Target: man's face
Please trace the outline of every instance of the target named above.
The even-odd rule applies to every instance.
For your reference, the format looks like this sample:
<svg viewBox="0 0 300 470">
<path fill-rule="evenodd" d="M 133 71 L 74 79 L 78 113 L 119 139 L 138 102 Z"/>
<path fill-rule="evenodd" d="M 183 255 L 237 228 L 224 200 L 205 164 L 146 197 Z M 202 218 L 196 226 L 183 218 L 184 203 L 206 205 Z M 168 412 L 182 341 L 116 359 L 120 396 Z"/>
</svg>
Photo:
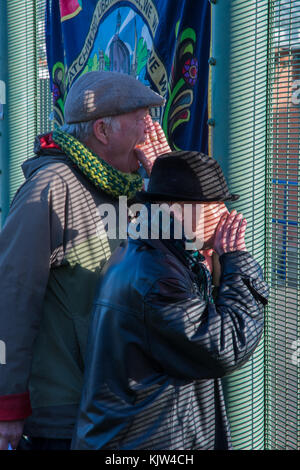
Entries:
<svg viewBox="0 0 300 470">
<path fill-rule="evenodd" d="M 119 125 L 112 129 L 109 135 L 110 141 L 111 151 L 120 156 L 120 158 L 116 164 L 118 169 L 124 172 L 130 173 L 139 169 L 139 162 L 136 157 L 134 150 L 137 145 L 144 142 L 146 137 L 146 127 L 145 118 L 148 113 L 148 108 L 143 108 L 118 116 L 117 120 Z"/>
<path fill-rule="evenodd" d="M 181 207 L 189 206 L 189 210 L 185 214 L 184 210 L 185 229 L 187 229 L 187 235 L 193 234 L 197 240 L 203 242 L 202 249 L 208 249 L 213 247 L 215 231 L 221 217 L 224 213 L 228 213 L 228 209 L 223 202 L 204 203 L 190 202 L 186 201 L 181 203 Z"/>
</svg>

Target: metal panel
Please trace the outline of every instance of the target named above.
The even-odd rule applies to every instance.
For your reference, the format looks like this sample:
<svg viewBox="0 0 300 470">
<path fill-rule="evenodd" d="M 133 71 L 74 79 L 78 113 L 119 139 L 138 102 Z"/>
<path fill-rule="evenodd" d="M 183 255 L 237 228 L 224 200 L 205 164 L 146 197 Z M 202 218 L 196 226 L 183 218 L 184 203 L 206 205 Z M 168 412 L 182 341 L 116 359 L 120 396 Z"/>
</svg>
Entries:
<svg viewBox="0 0 300 470">
<path fill-rule="evenodd" d="M 299 242 L 299 199 L 300 57 L 300 0 L 234 1 L 213 2 L 213 54 L 217 64 L 212 69 L 212 121 L 213 153 L 223 166 L 232 191 L 242 194 L 237 206 L 249 220 L 247 239 L 248 248 L 265 268 L 266 276 L 270 285 L 270 300 L 266 310 L 265 347 L 261 344 L 251 363 L 226 380 L 227 401 L 235 449 L 263 448 L 263 439 L 267 449 L 300 449 L 300 322 L 299 309 L 300 301 L 299 277 L 300 265 Z M 263 354 L 264 362 L 265 406 L 263 406 Z"/>
<path fill-rule="evenodd" d="M 23 175 L 20 165 L 31 151 L 36 130 L 36 69 L 35 65 L 36 49 L 35 24 L 35 2 L 32 0 L 28 1 L 22 0 L 10 0 L 7 4 L 8 32 L 8 74 L 9 78 L 8 97 L 9 129 L 9 198 L 11 200 L 18 187 L 23 180 Z"/>
<path fill-rule="evenodd" d="M 300 268 L 299 247 L 300 232 L 299 227 L 299 158 L 300 98 L 300 0 L 271 0 L 270 5 L 270 39 L 268 89 L 269 101 L 268 105 L 267 148 L 267 221 L 268 225 L 267 256 L 268 275 L 271 287 L 270 303 L 267 310 L 266 333 L 266 449 L 300 449 L 300 378 L 299 374 L 300 358 L 300 296 L 299 273 Z"/>
<path fill-rule="evenodd" d="M 2 37 L 6 28 L 2 28 L 1 44 L 7 47 L 5 65 L 1 73 L 7 72 L 7 81 L 6 128 L 1 147 L 3 156 L 1 166 L 2 216 L 1 220 L 3 224 L 9 208 L 9 204 L 19 186 L 23 181 L 23 175 L 21 167 L 22 162 L 33 155 L 34 138 L 37 133 L 43 133 L 54 128 L 50 118 L 52 107 L 51 93 L 49 87 L 49 76 L 46 59 L 45 32 L 45 10 L 46 0 L 11 0 L 1 2 L 1 24 L 7 26 L 7 37 Z M 5 6 L 7 10 L 4 15 Z"/>
<path fill-rule="evenodd" d="M 7 83 L 8 79 L 7 68 L 7 23 L 6 0 L 0 0 L 0 228 L 1 226 L 1 219 L 6 218 L 9 203 L 8 190 L 8 180 L 6 176 L 8 173 L 8 124 L 7 101 Z"/>
<path fill-rule="evenodd" d="M 212 126 L 212 154 L 220 163 L 226 176 L 231 192 L 240 194 L 240 200 L 233 206 L 245 216 L 248 222 L 246 237 L 246 246 L 264 269 L 265 262 L 265 173 L 267 74 L 268 12 L 268 0 L 242 0 L 238 1 L 222 0 L 212 4 L 212 54 L 216 64 L 211 66 L 212 86 L 212 108 L 210 117 Z M 234 449 L 264 449 L 264 345 L 262 340 L 253 356 L 244 367 L 224 379 L 225 391 Z"/>
</svg>

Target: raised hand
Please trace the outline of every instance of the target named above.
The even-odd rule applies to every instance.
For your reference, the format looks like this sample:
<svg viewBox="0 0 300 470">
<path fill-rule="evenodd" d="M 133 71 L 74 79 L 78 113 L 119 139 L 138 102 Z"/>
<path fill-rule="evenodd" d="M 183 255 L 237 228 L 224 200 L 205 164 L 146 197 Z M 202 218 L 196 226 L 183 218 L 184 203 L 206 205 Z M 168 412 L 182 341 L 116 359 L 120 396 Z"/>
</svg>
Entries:
<svg viewBox="0 0 300 470">
<path fill-rule="evenodd" d="M 209 250 L 199 250 L 199 252 L 203 255 L 205 259 L 203 262 L 211 274 L 213 270 L 213 258 L 212 260 L 213 250 L 211 249 L 207 249 Z"/>
<path fill-rule="evenodd" d="M 225 214 L 221 217 L 216 230 L 214 240 L 214 244 L 213 248 L 220 257 L 223 253 L 230 252 L 239 250 L 246 251 L 245 238 L 245 233 L 247 222 L 242 215 L 233 210 L 230 214 Z"/>
<path fill-rule="evenodd" d="M 10 443 L 13 449 L 17 449 L 16 448 L 22 436 L 24 424 L 24 419 L 19 421 L 0 421 L 0 450 L 7 450 Z"/>
<path fill-rule="evenodd" d="M 136 149 L 136 153 L 137 157 L 144 167 L 149 175 L 150 175 L 152 167 L 157 156 L 167 153 L 171 151 L 163 130 L 160 125 L 157 121 L 153 121 L 149 114 L 145 117 L 146 127 L 146 138 L 144 143 L 137 146 Z"/>
</svg>

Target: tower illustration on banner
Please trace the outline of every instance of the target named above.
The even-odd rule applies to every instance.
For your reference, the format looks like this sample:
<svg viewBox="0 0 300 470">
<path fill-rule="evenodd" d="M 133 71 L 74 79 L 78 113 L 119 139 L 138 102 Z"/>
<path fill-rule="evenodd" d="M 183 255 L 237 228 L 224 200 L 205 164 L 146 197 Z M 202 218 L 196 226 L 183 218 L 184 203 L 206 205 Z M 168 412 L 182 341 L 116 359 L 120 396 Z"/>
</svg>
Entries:
<svg viewBox="0 0 300 470">
<path fill-rule="evenodd" d="M 104 71 L 114 71 L 129 74 L 142 81 L 145 85 L 149 86 L 150 84 L 146 77 L 146 65 L 152 49 L 153 39 L 153 33 L 150 26 L 144 17 L 125 4 L 118 8 L 108 9 L 108 15 L 104 17 L 99 17 L 99 27 L 97 33 L 94 37 L 88 36 L 86 42 L 91 45 L 88 51 L 83 47 L 76 59 L 67 67 L 63 62 L 56 62 L 52 69 L 54 109 L 55 123 L 59 125 L 63 124 L 63 115 L 64 103 L 67 92 L 75 79 L 82 74 L 88 72 L 97 70 Z M 64 22 L 68 20 L 68 16 L 65 16 Z M 82 57 L 88 58 L 82 60 Z"/>
<path fill-rule="evenodd" d="M 112 71 L 129 74 L 135 76 L 137 72 L 137 37 L 136 20 L 134 17 L 134 47 L 131 64 L 130 63 L 130 53 L 129 49 L 126 45 L 120 38 L 119 34 L 121 25 L 121 15 L 119 10 L 117 16 L 116 32 L 112 40 L 111 44 L 109 48 L 109 70 Z M 104 52 L 100 50 L 99 57 L 99 70 L 105 70 L 105 63 L 103 60 L 104 56 Z"/>
</svg>

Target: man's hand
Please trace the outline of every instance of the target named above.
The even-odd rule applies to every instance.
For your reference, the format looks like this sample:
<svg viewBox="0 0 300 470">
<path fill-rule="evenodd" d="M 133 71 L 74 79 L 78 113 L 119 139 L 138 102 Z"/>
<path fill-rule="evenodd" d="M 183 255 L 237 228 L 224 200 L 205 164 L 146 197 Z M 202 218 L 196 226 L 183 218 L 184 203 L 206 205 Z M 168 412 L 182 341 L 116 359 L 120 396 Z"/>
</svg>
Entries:
<svg viewBox="0 0 300 470">
<path fill-rule="evenodd" d="M 12 449 L 16 449 L 23 432 L 24 420 L 18 421 L 4 421 L 0 422 L 0 450 L 7 450 L 10 442 Z"/>
<path fill-rule="evenodd" d="M 227 252 L 238 251 L 236 250 L 246 251 L 245 240 L 245 233 L 247 222 L 245 218 L 244 220 L 242 214 L 238 214 L 234 209 L 230 214 L 225 214 L 221 217 L 215 232 L 214 240 L 214 244 L 213 248 L 219 256 Z"/>
<path fill-rule="evenodd" d="M 205 258 L 204 262 L 203 262 L 211 274 L 213 270 L 213 259 L 212 261 L 213 250 L 211 249 L 207 249 L 209 250 L 201 250 L 199 251 Z"/>
<path fill-rule="evenodd" d="M 149 114 L 145 117 L 146 127 L 146 138 L 144 143 L 137 146 L 135 151 L 138 159 L 143 165 L 147 172 L 148 176 L 150 176 L 151 170 L 155 160 L 158 156 L 167 153 L 172 152 L 170 148 L 164 133 L 160 125 L 157 121 L 152 121 L 151 117 Z"/>
<path fill-rule="evenodd" d="M 136 157 L 141 164 L 144 168 L 145 169 L 148 176 L 149 178 L 150 176 L 153 164 L 151 162 L 146 156 L 143 151 L 139 148 L 135 148 L 134 150 Z"/>
</svg>

